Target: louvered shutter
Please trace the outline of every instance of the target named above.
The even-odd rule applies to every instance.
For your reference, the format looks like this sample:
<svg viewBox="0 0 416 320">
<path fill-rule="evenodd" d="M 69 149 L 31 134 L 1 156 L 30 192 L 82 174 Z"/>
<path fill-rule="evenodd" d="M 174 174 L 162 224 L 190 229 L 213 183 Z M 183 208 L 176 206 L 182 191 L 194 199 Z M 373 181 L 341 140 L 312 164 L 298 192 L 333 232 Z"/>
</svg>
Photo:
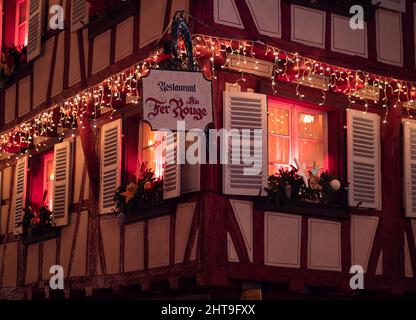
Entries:
<svg viewBox="0 0 416 320">
<path fill-rule="evenodd" d="M 170 132 L 166 134 L 165 164 L 163 182 L 164 183 L 163 190 L 163 198 L 167 199 L 176 197 L 180 195 L 181 181 L 181 166 L 178 162 L 178 154 L 180 139 L 178 139 L 178 135 L 183 133 Z"/>
<path fill-rule="evenodd" d="M 53 204 L 52 208 L 53 214 L 53 225 L 60 226 L 68 224 L 69 208 L 71 190 L 72 154 L 72 144 L 70 140 L 54 145 L 54 169 L 53 192 Z"/>
<path fill-rule="evenodd" d="M 347 109 L 347 136 L 348 158 L 349 205 L 370 208 L 381 209 L 381 200 L 380 147 L 380 119 L 379 115 L 372 113 L 366 113 L 359 111 Z"/>
<path fill-rule="evenodd" d="M 101 132 L 101 141 L 100 178 L 100 214 L 111 213 L 114 206 L 114 202 L 113 200 L 116 189 L 120 186 L 121 180 L 121 155 L 122 147 L 121 149 L 122 135 L 122 120 L 118 119 L 103 126 Z"/>
<path fill-rule="evenodd" d="M 87 1 L 83 0 L 72 0 L 71 5 L 71 21 L 70 32 L 74 32 L 84 27 L 88 24 L 89 18 L 89 5 Z"/>
<path fill-rule="evenodd" d="M 405 194 L 404 196 L 406 217 L 416 217 L 416 121 L 412 120 L 403 120 L 403 151 L 404 153 L 403 157 L 404 161 L 404 190 Z"/>
<path fill-rule="evenodd" d="M 27 157 L 23 157 L 18 159 L 16 165 L 15 171 L 15 175 L 14 190 L 15 190 L 14 201 L 15 208 L 14 231 L 15 234 L 22 234 L 22 222 L 24 213 L 23 210 L 25 208 L 26 200 L 27 176 Z"/>
<path fill-rule="evenodd" d="M 248 129 L 252 130 L 259 129 L 261 133 L 252 133 L 249 138 L 250 144 L 250 152 L 253 156 L 254 151 L 262 155 L 254 159 L 254 165 L 263 169 L 255 174 L 245 174 L 243 170 L 249 171 L 253 164 L 244 164 L 241 158 L 240 164 L 235 164 L 231 163 L 233 150 L 230 136 L 227 141 L 228 147 L 228 164 L 223 164 L 223 191 L 225 194 L 246 195 L 264 195 L 267 184 L 268 177 L 267 172 L 267 160 L 268 155 L 267 144 L 267 99 L 266 95 L 244 92 L 230 92 L 224 91 L 224 129 L 228 132 L 233 129 L 239 130 L 241 138 L 241 146 L 244 145 L 243 140 L 242 129 Z M 254 148 L 254 141 L 261 141 L 261 147 Z M 237 151 L 241 157 L 243 152 Z"/>
<path fill-rule="evenodd" d="M 41 54 L 41 46 L 42 26 L 43 0 L 29 0 L 29 13 L 28 34 L 27 57 L 28 61 L 32 60 Z"/>
</svg>

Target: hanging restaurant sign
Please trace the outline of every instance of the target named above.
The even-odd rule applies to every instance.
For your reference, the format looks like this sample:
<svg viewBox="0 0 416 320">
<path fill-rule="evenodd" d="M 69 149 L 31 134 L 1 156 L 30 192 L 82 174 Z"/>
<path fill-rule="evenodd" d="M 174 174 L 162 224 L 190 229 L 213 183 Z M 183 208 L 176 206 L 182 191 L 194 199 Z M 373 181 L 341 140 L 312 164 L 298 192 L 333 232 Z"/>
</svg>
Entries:
<svg viewBox="0 0 416 320">
<path fill-rule="evenodd" d="M 202 72 L 177 71 L 152 69 L 146 77 L 142 78 L 143 84 L 143 116 L 151 125 L 153 130 L 165 129 L 176 130 L 178 121 L 185 121 L 186 130 L 196 128 L 205 130 L 208 124 L 212 122 L 212 87 L 211 82 L 205 79 Z"/>
</svg>

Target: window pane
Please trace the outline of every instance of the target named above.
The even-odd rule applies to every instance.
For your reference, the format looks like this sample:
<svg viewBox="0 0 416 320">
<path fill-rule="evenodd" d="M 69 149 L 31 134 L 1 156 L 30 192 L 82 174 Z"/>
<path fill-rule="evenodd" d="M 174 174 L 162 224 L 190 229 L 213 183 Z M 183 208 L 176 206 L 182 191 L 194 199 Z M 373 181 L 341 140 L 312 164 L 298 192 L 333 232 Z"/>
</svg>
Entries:
<svg viewBox="0 0 416 320">
<path fill-rule="evenodd" d="M 322 140 L 323 138 L 323 116 L 321 115 L 302 113 L 298 113 L 298 134 L 299 138 L 311 139 Z"/>
<path fill-rule="evenodd" d="M 142 151 L 142 160 L 143 162 L 147 162 L 147 168 L 152 169 L 152 171 L 155 171 L 155 161 L 155 149 L 153 146 L 152 148 L 146 149 Z"/>
<path fill-rule="evenodd" d="M 21 24 L 25 22 L 26 20 L 26 11 L 27 7 L 26 5 L 26 1 L 22 1 L 19 5 L 19 24 Z"/>
<path fill-rule="evenodd" d="M 18 27 L 19 32 L 18 37 L 18 45 L 23 46 L 26 44 L 26 26 L 25 24 Z"/>
<path fill-rule="evenodd" d="M 144 122 L 143 121 L 142 140 L 143 138 L 142 143 L 143 148 L 150 146 L 155 144 L 155 135 L 156 131 L 151 131 L 151 128 L 149 124 Z"/>
<path fill-rule="evenodd" d="M 321 169 L 323 168 L 324 164 L 324 160 L 323 143 L 315 142 L 299 139 L 298 142 L 298 146 L 299 160 L 302 165 L 309 169 L 313 168 L 313 162 L 316 161 L 316 165 Z"/>
<path fill-rule="evenodd" d="M 156 178 L 161 178 L 163 174 L 163 168 L 164 164 L 163 155 L 163 133 L 156 131 L 151 131 L 151 127 L 148 123 L 142 122 L 141 138 L 141 143 L 142 147 L 141 154 L 141 162 L 147 162 L 147 167 L 152 170 L 155 174 Z"/>
<path fill-rule="evenodd" d="M 269 133 L 270 133 L 289 136 L 289 110 L 280 108 L 271 107 L 269 110 L 268 119 L 268 127 Z"/>
<path fill-rule="evenodd" d="M 47 181 L 50 181 L 54 179 L 53 172 L 53 159 L 51 159 L 47 161 L 47 178 L 46 176 Z"/>
<path fill-rule="evenodd" d="M 279 108 L 274 106 L 270 106 L 268 113 L 268 130 L 269 134 L 268 139 L 269 165 L 269 174 L 275 174 L 280 168 L 285 167 L 289 164 L 290 156 L 290 137 L 289 110 L 284 108 Z"/>
<path fill-rule="evenodd" d="M 45 166 L 45 170 L 44 175 L 45 179 L 44 184 L 44 191 L 46 191 L 47 192 L 44 205 L 47 206 L 49 210 L 53 211 L 53 182 L 54 178 L 53 165 L 53 157 L 49 156 L 44 160 L 46 161 Z"/>
<path fill-rule="evenodd" d="M 288 164 L 289 162 L 290 147 L 289 138 L 282 137 L 271 135 L 269 135 L 269 162 L 277 164 Z"/>
</svg>

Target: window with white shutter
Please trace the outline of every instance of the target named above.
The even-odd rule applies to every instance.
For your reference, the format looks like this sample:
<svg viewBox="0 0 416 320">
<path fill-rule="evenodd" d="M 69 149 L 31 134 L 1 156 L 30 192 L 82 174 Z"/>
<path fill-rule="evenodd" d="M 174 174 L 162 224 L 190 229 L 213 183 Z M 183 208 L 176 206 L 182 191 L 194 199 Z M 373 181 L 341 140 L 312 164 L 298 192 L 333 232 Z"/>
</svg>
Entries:
<svg viewBox="0 0 416 320">
<path fill-rule="evenodd" d="M 89 5 L 87 1 L 83 0 L 72 0 L 71 3 L 71 21 L 70 32 L 74 32 L 84 27 L 88 24 L 89 18 Z"/>
<path fill-rule="evenodd" d="M 22 234 L 22 223 L 24 214 L 23 209 L 25 208 L 26 200 L 27 176 L 27 169 L 28 161 L 27 157 L 23 157 L 19 159 L 18 158 L 15 169 L 15 174 L 14 191 L 15 189 L 14 202 L 15 209 L 14 218 L 14 234 Z"/>
<path fill-rule="evenodd" d="M 231 163 L 233 150 L 232 145 L 232 140 L 229 135 L 227 143 L 228 149 L 228 164 L 223 164 L 223 191 L 225 194 L 246 195 L 257 195 L 265 193 L 264 189 L 267 185 L 268 175 L 267 165 L 268 161 L 267 140 L 267 96 L 260 94 L 244 92 L 230 92 L 224 91 L 224 105 L 223 109 L 224 115 L 224 129 L 228 132 L 233 129 L 239 130 L 241 138 L 241 147 L 249 142 L 243 139 L 249 140 L 250 144 L 250 154 L 260 154 L 261 156 L 254 158 L 254 163 L 246 164 L 241 160 L 240 163 Z M 249 138 L 242 135 L 242 129 L 250 129 L 251 133 Z M 251 174 L 247 174 L 253 166 L 260 167 L 262 170 L 254 170 Z M 254 141 L 261 142 L 260 147 L 255 148 Z M 238 150 L 240 154 L 242 159 L 242 152 Z M 255 129 L 259 129 L 256 134 Z"/>
<path fill-rule="evenodd" d="M 368 208 L 381 209 L 381 200 L 380 145 L 380 116 L 376 114 L 348 109 L 347 112 L 347 136 L 348 158 L 349 205 Z"/>
<path fill-rule="evenodd" d="M 141 121 L 139 125 L 139 161 L 146 164 L 146 167 L 154 172 L 155 178 L 160 179 L 163 177 L 164 155 L 163 151 L 164 141 L 164 133 L 157 131 L 152 131 L 149 123 Z"/>
<path fill-rule="evenodd" d="M 29 18 L 28 33 L 27 56 L 28 61 L 32 60 L 41 54 L 41 48 L 42 26 L 43 1 L 41 0 L 30 0 L 29 5 Z"/>
<path fill-rule="evenodd" d="M 158 179 L 163 177 L 164 185 L 164 199 L 176 197 L 182 194 L 199 191 L 200 189 L 200 162 L 196 163 L 188 163 L 188 161 L 179 165 L 176 162 L 178 144 L 176 140 L 177 133 L 168 134 L 162 131 L 152 131 L 148 122 L 140 122 L 139 141 L 139 161 L 145 163 L 147 167 L 155 173 L 155 177 Z M 198 157 L 198 151 L 205 146 L 201 146 L 202 139 L 198 131 L 198 138 L 193 141 L 185 141 L 185 153 L 191 146 L 195 152 L 195 156 Z M 167 158 L 174 161 L 173 163 L 166 163 Z M 185 133 L 180 134 L 185 138 Z M 198 147 L 195 151 L 195 143 Z M 166 146 L 169 141 L 169 148 Z"/>
<path fill-rule="evenodd" d="M 406 217 L 416 217 L 416 120 L 403 120 L 403 144 L 404 176 L 404 190 L 405 194 L 404 196 Z"/>
<path fill-rule="evenodd" d="M 119 119 L 102 126 L 101 133 L 100 164 L 100 214 L 111 213 L 114 206 L 114 202 L 113 200 L 116 189 L 120 186 L 121 180 L 121 168 L 122 136 L 122 120 Z"/>
<path fill-rule="evenodd" d="M 69 208 L 71 190 L 72 154 L 72 144 L 70 140 L 67 140 L 54 146 L 54 169 L 53 192 L 53 203 L 52 207 L 53 217 L 53 225 L 60 226 L 68 224 Z"/>
<path fill-rule="evenodd" d="M 166 134 L 165 165 L 163 183 L 163 198 L 166 199 L 173 198 L 179 196 L 181 192 L 181 166 L 178 162 L 178 156 L 179 144 L 181 139 L 178 139 L 178 136 L 184 133 L 170 132 Z"/>
</svg>

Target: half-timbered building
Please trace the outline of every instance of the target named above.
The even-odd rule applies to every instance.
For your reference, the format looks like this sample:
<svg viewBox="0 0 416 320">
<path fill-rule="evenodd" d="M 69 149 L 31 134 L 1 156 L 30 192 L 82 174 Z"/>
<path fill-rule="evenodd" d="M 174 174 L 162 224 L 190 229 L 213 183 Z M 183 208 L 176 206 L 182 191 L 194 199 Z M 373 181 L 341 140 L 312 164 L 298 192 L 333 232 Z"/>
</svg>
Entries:
<svg viewBox="0 0 416 320">
<path fill-rule="evenodd" d="M 416 47 L 416 0 L 347 1 L 249 0 L 100 0 L 0 0 L 0 43 L 2 47 L 0 103 L 0 297 L 14 299 L 98 297 L 235 298 L 253 295 L 266 299 L 320 296 L 356 296 L 350 285 L 350 266 L 357 265 L 364 269 L 364 295 L 402 295 L 416 291 L 416 119 Z M 173 153 L 158 148 L 159 135 L 144 118 L 142 79 L 154 70 L 170 69 L 191 55 L 185 44 L 191 42 L 196 68 L 212 84 L 211 129 L 262 128 L 262 171 L 252 177 L 243 176 L 239 167 L 228 164 L 166 164 L 166 157 L 177 157 L 178 136 L 166 137 L 175 141 Z M 304 201 L 285 207 L 267 201 L 268 176 L 295 166 L 294 157 L 305 171 L 330 172 L 337 191 L 330 201 Z M 118 187 L 135 180 L 141 163 L 147 163 L 157 178 L 163 179 L 163 201 L 130 212 L 122 218 L 114 212 L 114 196 Z M 178 37 L 179 57 L 173 58 L 171 45 L 172 27 L 179 16 L 186 20 L 192 37 Z M 49 285 L 51 265 L 63 266 L 64 290 L 52 290 Z M 27 227 L 51 217 L 51 227 L 37 232 Z M 363 20 L 350 20 L 363 9 Z M 59 28 L 59 13 L 63 13 L 63 28 Z M 286 198 L 293 195 L 286 189 Z"/>
</svg>

